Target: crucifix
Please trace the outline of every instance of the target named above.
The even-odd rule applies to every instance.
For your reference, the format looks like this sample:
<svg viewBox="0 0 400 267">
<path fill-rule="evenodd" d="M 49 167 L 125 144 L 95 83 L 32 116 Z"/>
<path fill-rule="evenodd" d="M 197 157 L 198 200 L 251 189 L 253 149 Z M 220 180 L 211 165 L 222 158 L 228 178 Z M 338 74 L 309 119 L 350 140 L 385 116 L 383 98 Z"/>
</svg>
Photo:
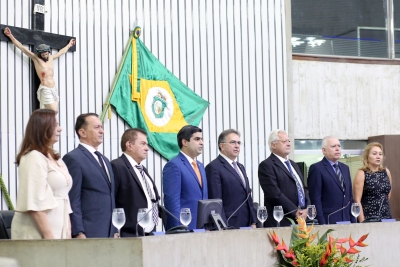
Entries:
<svg viewBox="0 0 400 267">
<path fill-rule="evenodd" d="M 23 52 L 31 58 L 31 64 L 35 65 L 31 69 L 31 78 L 32 97 L 31 99 L 32 111 L 39 108 L 49 108 L 58 112 L 58 93 L 53 79 L 54 71 L 53 58 L 54 60 L 68 51 L 75 52 L 75 39 L 74 37 L 43 32 L 44 28 L 44 13 L 35 12 L 32 16 L 32 29 L 21 28 L 0 24 L 0 41 L 13 42 Z M 32 6 L 39 5 L 43 7 L 45 0 L 32 0 Z M 51 48 L 60 50 L 54 56 L 50 54 Z M 21 44 L 30 45 L 30 50 L 27 49 Z M 35 97 L 37 94 L 38 98 Z"/>
</svg>

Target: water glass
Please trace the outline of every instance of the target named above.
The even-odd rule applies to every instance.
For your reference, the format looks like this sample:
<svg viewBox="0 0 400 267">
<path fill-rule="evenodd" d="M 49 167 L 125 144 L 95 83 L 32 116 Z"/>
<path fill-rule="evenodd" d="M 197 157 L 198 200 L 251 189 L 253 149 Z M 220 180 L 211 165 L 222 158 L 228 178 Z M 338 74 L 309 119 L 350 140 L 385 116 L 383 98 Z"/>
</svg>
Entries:
<svg viewBox="0 0 400 267">
<path fill-rule="evenodd" d="M 258 220 L 262 223 L 263 226 L 263 223 L 267 220 L 268 216 L 267 210 L 265 206 L 258 206 L 257 211 L 257 216 Z"/>
<path fill-rule="evenodd" d="M 274 206 L 273 215 L 274 218 L 277 222 L 277 227 L 280 227 L 280 222 L 283 218 L 284 215 L 282 206 Z"/>
<path fill-rule="evenodd" d="M 180 221 L 183 225 L 188 226 L 190 223 L 192 219 L 190 208 L 182 208 L 180 212 Z"/>
<path fill-rule="evenodd" d="M 118 230 L 118 238 L 120 238 L 120 229 L 122 228 L 126 221 L 124 210 L 123 208 L 115 208 L 114 210 L 113 208 L 112 219 L 112 223 Z"/>
</svg>

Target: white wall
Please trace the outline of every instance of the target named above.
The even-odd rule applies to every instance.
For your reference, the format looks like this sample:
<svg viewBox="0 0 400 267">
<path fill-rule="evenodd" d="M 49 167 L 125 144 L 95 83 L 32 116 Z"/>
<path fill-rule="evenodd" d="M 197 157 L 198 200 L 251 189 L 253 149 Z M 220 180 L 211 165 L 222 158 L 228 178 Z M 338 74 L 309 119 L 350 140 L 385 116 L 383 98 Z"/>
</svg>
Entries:
<svg viewBox="0 0 400 267">
<path fill-rule="evenodd" d="M 320 139 L 329 135 L 336 135 L 339 139 L 360 140 L 365 140 L 370 136 L 389 134 L 400 134 L 400 125 L 397 120 L 400 116 L 400 93 L 399 89 L 400 79 L 400 65 L 386 65 L 326 62 L 314 61 L 293 60 L 293 97 L 296 101 L 296 105 L 293 105 L 294 111 L 293 124 L 294 131 L 292 137 L 299 139 Z"/>
<path fill-rule="evenodd" d="M 285 24 L 285 0 L 218 0 L 197 0 L 187 1 L 169 0 L 123 1 L 89 0 L 82 1 L 62 0 L 46 0 L 49 11 L 45 17 L 45 31 L 77 37 L 76 51 L 60 58 L 55 66 L 55 77 L 60 93 L 60 123 L 63 129 L 57 148 L 63 155 L 76 147 L 78 141 L 73 131 L 75 119 L 80 113 L 93 112 L 100 114 L 122 56 L 131 29 L 136 19 L 142 28 L 142 39 L 145 44 L 163 64 L 194 91 L 211 103 L 201 123 L 206 148 L 200 158 L 206 165 L 218 155 L 217 138 L 222 129 L 235 128 L 241 132 L 244 143 L 239 159 L 246 167 L 253 189 L 254 200 L 260 202 L 263 198 L 258 182 L 257 172 L 259 162 L 265 159 L 269 154 L 266 142 L 269 132 L 275 128 L 287 128 L 288 120 L 286 99 L 287 91 L 287 69 L 286 42 L 285 28 L 290 26 Z M 30 66 L 26 57 L 22 58 L 11 44 L 0 42 L 0 134 L 0 169 L 12 199 L 15 204 L 17 188 L 17 169 L 14 163 L 30 112 Z M 29 1 L 8 0 L 0 2 L 0 23 L 18 27 L 30 28 L 32 6 Z M 105 135 L 104 144 L 100 149 L 110 160 L 120 156 L 119 139 L 127 126 L 113 111 L 113 119 L 104 121 Z M 161 173 L 166 160 L 151 150 L 145 163 L 161 192 Z M 7 209 L 5 202 L 1 200 L 0 209 Z"/>
</svg>

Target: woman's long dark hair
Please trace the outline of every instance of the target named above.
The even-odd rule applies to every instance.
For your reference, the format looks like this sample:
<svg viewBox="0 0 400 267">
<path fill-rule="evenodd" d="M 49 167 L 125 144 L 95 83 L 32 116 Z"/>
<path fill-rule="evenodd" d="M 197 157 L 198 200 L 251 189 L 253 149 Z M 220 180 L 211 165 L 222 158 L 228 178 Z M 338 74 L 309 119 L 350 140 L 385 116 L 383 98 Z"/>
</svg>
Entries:
<svg viewBox="0 0 400 267">
<path fill-rule="evenodd" d="M 28 153 L 33 150 L 36 150 L 42 153 L 46 158 L 50 154 L 53 159 L 58 160 L 60 157 L 60 155 L 55 153 L 51 146 L 51 139 L 53 135 L 54 131 L 57 126 L 57 122 L 55 117 L 56 113 L 54 110 L 46 109 L 38 109 L 33 112 L 30 117 L 25 131 L 25 135 L 21 145 L 20 151 L 16 158 L 16 164 L 19 165 L 22 156 Z"/>
</svg>

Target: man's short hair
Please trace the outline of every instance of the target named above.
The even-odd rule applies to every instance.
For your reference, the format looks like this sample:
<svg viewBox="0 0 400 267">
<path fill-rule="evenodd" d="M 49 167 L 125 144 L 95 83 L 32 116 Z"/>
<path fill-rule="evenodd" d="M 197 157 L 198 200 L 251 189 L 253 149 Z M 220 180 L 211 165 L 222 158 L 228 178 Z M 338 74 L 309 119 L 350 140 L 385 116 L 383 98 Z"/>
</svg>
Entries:
<svg viewBox="0 0 400 267">
<path fill-rule="evenodd" d="M 82 114 L 77 117 L 75 127 L 75 131 L 78 136 L 79 140 L 81 137 L 79 134 L 79 131 L 81 128 L 86 129 L 88 122 L 87 124 L 86 118 L 90 116 L 94 116 L 97 117 L 99 116 L 95 113 L 85 113 L 87 114 Z"/>
<path fill-rule="evenodd" d="M 237 130 L 233 129 L 229 129 L 222 131 L 218 138 L 218 149 L 221 151 L 219 144 L 220 145 L 222 143 L 226 142 L 226 136 L 233 133 L 239 136 L 240 138 L 240 134 Z"/>
<path fill-rule="evenodd" d="M 189 125 L 185 125 L 187 126 L 182 127 L 178 133 L 177 138 L 179 148 L 181 149 L 183 145 L 182 140 L 190 141 L 190 139 L 194 133 L 201 132 L 202 132 L 202 129 L 196 126 Z"/>
<path fill-rule="evenodd" d="M 147 137 L 148 136 L 146 132 L 142 129 L 138 128 L 130 128 L 132 129 L 127 129 L 123 134 L 121 138 L 121 148 L 124 153 L 126 150 L 126 144 L 128 141 L 132 141 L 133 143 L 136 141 L 138 133 L 141 133 Z"/>
<path fill-rule="evenodd" d="M 336 137 L 332 136 L 327 136 L 323 138 L 321 144 L 321 148 L 326 148 L 327 144 L 327 140 L 330 139 L 335 138 L 333 139 L 337 139 Z"/>
<path fill-rule="evenodd" d="M 270 134 L 268 139 L 268 143 L 270 151 L 272 151 L 272 143 L 274 143 L 278 141 L 279 141 L 279 135 L 277 134 L 282 133 L 288 134 L 287 133 L 285 130 L 277 129 L 275 130 L 273 130 Z"/>
</svg>

